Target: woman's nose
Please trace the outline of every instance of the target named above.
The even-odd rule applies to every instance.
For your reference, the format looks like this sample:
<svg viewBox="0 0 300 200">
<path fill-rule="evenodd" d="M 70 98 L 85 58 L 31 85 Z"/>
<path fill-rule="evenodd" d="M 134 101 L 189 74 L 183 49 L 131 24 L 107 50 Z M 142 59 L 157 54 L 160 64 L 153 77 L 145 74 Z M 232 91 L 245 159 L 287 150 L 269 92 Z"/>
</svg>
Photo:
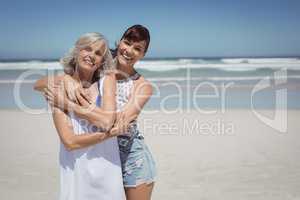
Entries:
<svg viewBox="0 0 300 200">
<path fill-rule="evenodd" d="M 133 52 L 133 48 L 132 47 L 128 47 L 126 50 L 129 56 L 131 56 Z"/>
<path fill-rule="evenodd" d="M 96 61 L 95 60 L 95 53 L 93 51 L 89 56 L 92 62 Z"/>
</svg>

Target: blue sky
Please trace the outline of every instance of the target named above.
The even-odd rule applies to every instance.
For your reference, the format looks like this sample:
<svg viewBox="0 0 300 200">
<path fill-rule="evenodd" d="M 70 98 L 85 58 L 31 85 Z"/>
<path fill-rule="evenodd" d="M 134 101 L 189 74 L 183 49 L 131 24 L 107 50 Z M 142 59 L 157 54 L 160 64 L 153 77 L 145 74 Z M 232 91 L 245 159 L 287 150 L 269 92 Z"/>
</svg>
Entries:
<svg viewBox="0 0 300 200">
<path fill-rule="evenodd" d="M 142 24 L 150 28 L 151 42 L 147 57 L 185 57 L 244 56 L 273 56 L 300 55 L 300 0 L 191 0 L 179 1 L 175 0 L 165 1 L 110 1 L 92 0 L 78 1 L 74 0 L 60 1 L 33 0 L 23 1 L 15 0 L 5 1 L 1 0 L 0 17 L 1 30 L 0 35 L 0 59 L 19 58 L 57 58 L 64 54 L 74 43 L 79 36 L 86 32 L 101 32 L 110 40 L 111 47 L 119 39 L 125 29 L 134 24 Z"/>
</svg>

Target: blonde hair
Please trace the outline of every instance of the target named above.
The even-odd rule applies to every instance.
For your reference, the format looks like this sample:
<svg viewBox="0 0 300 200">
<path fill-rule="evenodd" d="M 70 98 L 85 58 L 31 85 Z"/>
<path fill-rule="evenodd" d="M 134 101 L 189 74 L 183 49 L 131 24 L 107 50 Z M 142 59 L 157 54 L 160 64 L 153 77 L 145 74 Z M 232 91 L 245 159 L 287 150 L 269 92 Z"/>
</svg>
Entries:
<svg viewBox="0 0 300 200">
<path fill-rule="evenodd" d="M 60 63 L 63 65 L 65 73 L 71 75 L 74 73 L 77 65 L 77 58 L 79 54 L 79 51 L 85 48 L 98 41 L 100 41 L 104 42 L 105 46 L 105 51 L 103 57 L 104 62 L 99 67 L 94 73 L 92 81 L 94 82 L 98 80 L 106 71 L 109 71 L 115 69 L 115 65 L 113 61 L 112 57 L 107 40 L 105 38 L 102 34 L 95 32 L 90 32 L 92 33 L 87 33 L 82 35 L 76 42 L 73 48 L 70 49 L 68 53 L 63 56 L 60 60 Z"/>
</svg>

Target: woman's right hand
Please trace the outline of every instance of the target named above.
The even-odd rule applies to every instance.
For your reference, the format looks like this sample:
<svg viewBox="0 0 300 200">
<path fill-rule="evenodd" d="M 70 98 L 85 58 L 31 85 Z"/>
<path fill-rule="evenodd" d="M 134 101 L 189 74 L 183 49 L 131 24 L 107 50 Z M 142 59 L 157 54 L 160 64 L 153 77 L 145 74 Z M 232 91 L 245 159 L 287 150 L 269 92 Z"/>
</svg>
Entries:
<svg viewBox="0 0 300 200">
<path fill-rule="evenodd" d="M 67 75 L 64 75 L 63 80 L 64 88 L 66 92 L 68 99 L 73 102 L 77 104 L 79 104 L 79 103 L 76 97 L 76 90 L 78 90 L 78 88 L 81 88 L 81 85 L 76 81 L 69 75 L 65 74 Z"/>
<path fill-rule="evenodd" d="M 109 132 L 109 133 L 113 138 L 113 136 L 117 136 L 122 135 L 127 133 L 130 127 L 130 123 L 134 120 L 136 120 L 137 116 L 138 115 L 133 116 L 128 118 L 126 117 L 124 112 L 118 112 L 117 115 L 116 120 L 112 128 Z"/>
<path fill-rule="evenodd" d="M 68 101 L 69 103 L 69 101 L 65 93 L 63 83 L 61 82 L 62 83 L 54 84 L 48 84 L 48 86 L 44 89 L 43 94 L 48 102 L 51 106 L 57 107 L 63 110 L 67 110 L 69 106 Z"/>
</svg>

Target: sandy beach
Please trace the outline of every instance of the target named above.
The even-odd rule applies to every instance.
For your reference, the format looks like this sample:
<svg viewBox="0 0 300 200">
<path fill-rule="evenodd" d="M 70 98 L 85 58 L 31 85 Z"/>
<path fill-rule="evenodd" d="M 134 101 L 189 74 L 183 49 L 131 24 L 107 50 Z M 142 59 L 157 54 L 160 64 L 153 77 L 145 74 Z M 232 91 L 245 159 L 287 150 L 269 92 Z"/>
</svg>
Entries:
<svg viewBox="0 0 300 200">
<path fill-rule="evenodd" d="M 151 149 L 156 160 L 159 174 L 153 195 L 154 200 L 177 199 L 197 200 L 202 199 L 217 200 L 221 199 L 236 200 L 262 199 L 279 200 L 300 199 L 300 138 L 299 134 L 300 126 L 299 121 L 300 111 L 294 110 L 288 110 L 288 133 L 281 133 L 266 125 L 262 122 L 249 110 L 237 110 L 231 109 L 224 113 L 208 114 L 202 114 L 196 111 L 185 111 L 174 113 L 164 113 L 160 111 L 149 111 L 142 113 L 139 120 L 140 128 L 143 132 L 147 143 Z M 50 200 L 57 199 L 59 190 L 58 151 L 59 140 L 53 125 L 51 115 L 45 114 L 34 115 L 14 110 L 1 110 L 0 114 L 2 130 L 0 136 L 0 156 L 1 160 L 0 171 L 0 199 L 15 200 L 19 199 L 28 200 Z M 272 115 L 272 110 L 260 111 L 267 115 Z"/>
<path fill-rule="evenodd" d="M 56 83 L 62 83 L 69 99 L 74 101 L 74 90 L 80 86 L 91 103 L 110 108 L 115 98 L 117 111 L 128 106 L 143 107 L 138 119 L 138 127 L 155 159 L 157 174 L 151 200 L 300 200 L 300 0 L 278 1 L 271 0 L 215 1 L 129 1 L 121 3 L 116 1 L 1 1 L 0 23 L 2 27 L 0 41 L 0 148 L 0 200 L 59 200 L 60 189 L 72 200 L 103 200 L 111 197 L 108 183 L 120 186 L 120 180 L 116 184 L 111 172 L 112 167 L 106 160 L 116 163 L 116 151 L 98 146 L 100 150 L 94 148 L 78 151 L 59 162 L 60 140 L 54 125 L 49 105 L 52 99 L 60 103 L 62 96 Z M 133 185 L 130 175 L 152 178 L 152 158 L 146 154 L 145 158 L 151 165 L 143 165 L 139 151 L 143 145 L 136 143 L 131 150 L 124 171 L 129 176 L 128 185 Z M 91 132 L 97 129 L 84 121 L 78 120 L 73 132 L 86 131 L 87 125 Z M 104 80 L 105 70 L 117 71 L 116 91 L 113 80 Z M 130 199 L 149 195 L 148 189 L 128 194 Z M 53 76 L 68 74 L 75 80 L 53 81 Z M 66 166 L 62 182 L 70 187 L 60 187 L 60 164 Z M 35 90 L 47 83 L 49 87 L 41 93 Z M 35 114 L 29 113 L 44 109 L 43 113 Z M 88 180 L 88 186 L 82 186 L 83 180 Z M 134 167 L 142 169 L 135 174 Z M 95 82 L 98 87 L 88 88 Z M 80 105 L 86 107 L 85 103 L 78 101 Z M 103 149 L 105 156 L 98 154 Z M 76 155 L 85 155 L 78 160 Z M 93 159 L 95 154 L 101 159 Z M 77 100 L 81 99 L 76 91 Z M 144 173 L 148 168 L 151 173 Z M 74 178 L 67 175 L 74 173 Z"/>
</svg>

